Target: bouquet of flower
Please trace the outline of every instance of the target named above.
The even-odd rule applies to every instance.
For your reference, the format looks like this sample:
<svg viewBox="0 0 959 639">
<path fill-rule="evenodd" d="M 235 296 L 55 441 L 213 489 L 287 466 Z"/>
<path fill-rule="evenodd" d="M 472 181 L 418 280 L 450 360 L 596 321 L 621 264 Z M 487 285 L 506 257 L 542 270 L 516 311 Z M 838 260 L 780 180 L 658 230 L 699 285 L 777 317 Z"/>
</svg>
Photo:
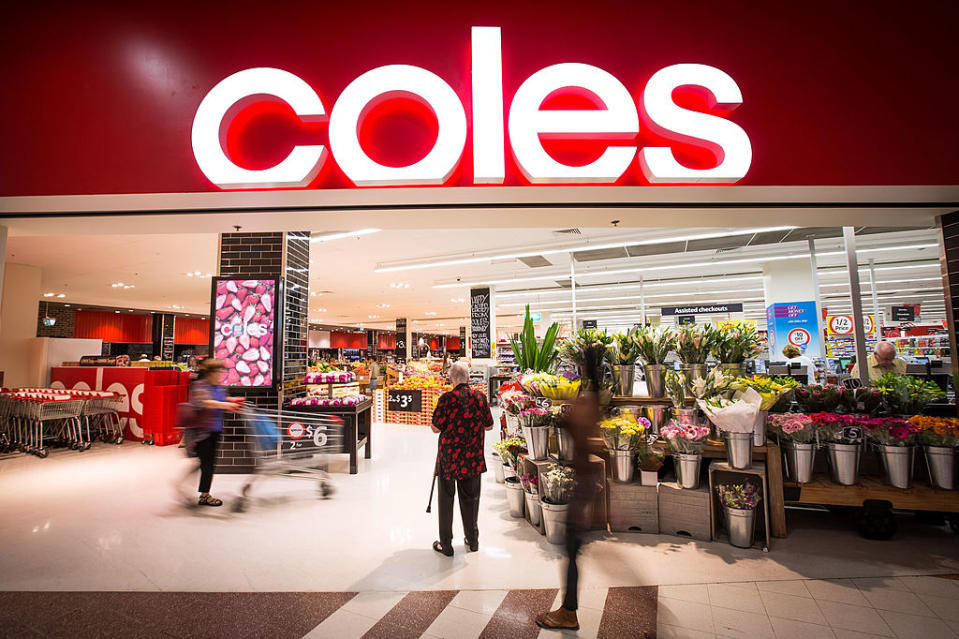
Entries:
<svg viewBox="0 0 959 639">
<path fill-rule="evenodd" d="M 780 439 L 798 443 L 812 443 L 815 439 L 816 431 L 813 421 L 809 415 L 798 413 L 786 413 L 782 414 L 770 414 L 767 419 L 767 424 L 771 430 L 779 435 Z"/>
<path fill-rule="evenodd" d="M 522 437 L 515 436 L 495 442 L 493 446 L 499 454 L 504 463 L 513 468 L 515 468 L 519 455 L 527 453 L 526 442 Z"/>
<path fill-rule="evenodd" d="M 546 372 L 529 372 L 518 376 L 517 381 L 527 393 L 533 396 L 543 396 L 541 389 L 542 385 L 547 385 L 555 383 L 558 377 Z"/>
<path fill-rule="evenodd" d="M 882 423 L 881 419 L 857 415 L 844 415 L 826 412 L 822 412 L 808 415 L 816 430 L 820 441 L 839 444 L 855 444 L 861 442 L 864 430 L 877 427 Z"/>
<path fill-rule="evenodd" d="M 712 347 L 712 354 L 720 363 L 740 363 L 761 353 L 763 349 L 758 331 L 755 327 L 744 322 L 732 322 L 715 332 Z"/>
<path fill-rule="evenodd" d="M 630 331 L 625 332 L 612 334 L 612 343 L 607 353 L 608 358 L 612 364 L 617 365 L 628 366 L 636 364 L 639 355 L 639 351 Z"/>
<path fill-rule="evenodd" d="M 722 505 L 729 508 L 743 510 L 753 510 L 757 508 L 762 499 L 760 488 L 759 484 L 748 480 L 741 483 L 733 483 L 721 484 L 717 486 L 716 490 Z"/>
<path fill-rule="evenodd" d="M 637 419 L 630 411 L 623 411 L 619 416 L 600 421 L 599 425 L 605 442 L 608 448 L 612 450 L 635 450 L 645 444 L 645 435 L 650 425 L 649 420 L 643 417 Z"/>
<path fill-rule="evenodd" d="M 735 380 L 730 376 L 725 374 L 717 368 L 708 372 L 705 378 L 697 377 L 692 380 L 691 387 L 691 395 L 698 400 L 708 400 L 713 398 L 726 396 L 730 390 L 735 388 Z"/>
<path fill-rule="evenodd" d="M 791 405 L 795 390 L 799 385 L 798 379 L 791 377 L 776 377 L 772 380 L 784 389 L 783 390 L 776 402 L 768 409 L 771 413 L 784 413 L 789 411 Z"/>
<path fill-rule="evenodd" d="M 676 350 L 683 364 L 704 364 L 711 351 L 717 335 L 717 331 L 709 326 L 698 327 L 692 324 L 680 326 L 677 336 Z"/>
<path fill-rule="evenodd" d="M 586 354 L 589 349 L 595 347 L 601 347 L 603 352 L 607 352 L 613 340 L 611 336 L 607 335 L 606 330 L 590 329 L 579 329 L 576 335 L 565 340 L 559 345 L 559 352 L 561 359 L 573 363 L 580 367 L 581 373 L 585 363 Z"/>
<path fill-rule="evenodd" d="M 921 430 L 918 426 L 905 419 L 897 417 L 888 417 L 871 420 L 865 420 L 861 422 L 866 437 L 881 445 L 902 447 L 914 445 Z"/>
<path fill-rule="evenodd" d="M 523 411 L 535 407 L 535 402 L 534 398 L 522 392 L 513 390 L 514 391 L 507 391 L 499 395 L 499 404 L 508 414 L 516 416 Z"/>
<path fill-rule="evenodd" d="M 539 476 L 535 473 L 524 473 L 520 478 L 521 483 L 525 491 L 532 494 L 536 494 L 538 492 Z"/>
<path fill-rule="evenodd" d="M 632 338 L 640 359 L 647 365 L 662 365 L 670 352 L 676 349 L 676 336 L 669 327 L 661 326 L 659 327 L 640 327 L 634 333 Z"/>
<path fill-rule="evenodd" d="M 917 415 L 909 419 L 909 423 L 921 430 L 921 440 L 924 445 L 935 447 L 959 447 L 959 419 L 953 418 L 932 417 Z"/>
<path fill-rule="evenodd" d="M 744 392 L 748 387 L 754 390 L 761 396 L 762 400 L 760 410 L 769 410 L 778 401 L 782 394 L 791 390 L 788 386 L 780 383 L 776 380 L 770 377 L 761 375 L 748 378 L 739 378 L 732 383 L 732 387 L 739 392 Z"/>
<path fill-rule="evenodd" d="M 795 398 L 799 405 L 802 412 L 810 413 L 825 412 L 835 412 L 839 404 L 842 397 L 842 388 L 835 385 L 801 385 L 794 390 Z"/>
<path fill-rule="evenodd" d="M 581 382 L 579 379 L 573 380 L 569 380 L 562 376 L 557 376 L 555 380 L 551 382 L 543 382 L 539 387 L 540 393 L 544 396 L 556 400 L 570 400 L 576 398 L 580 390 Z"/>
<path fill-rule="evenodd" d="M 669 424 L 663 426 L 660 430 L 660 434 L 668 443 L 674 454 L 702 454 L 705 446 L 706 440 L 710 433 L 709 427 L 689 424 L 682 424 L 672 419 Z"/>
<path fill-rule="evenodd" d="M 921 380 L 915 377 L 907 375 L 897 375 L 893 373 L 887 373 L 876 380 L 872 383 L 882 394 L 883 403 L 890 414 L 901 415 L 909 415 L 920 414 L 929 403 L 946 396 L 935 382 Z"/>
<path fill-rule="evenodd" d="M 753 388 L 748 388 L 734 401 L 723 398 L 705 400 L 698 400 L 698 404 L 718 430 L 723 432 L 746 433 L 752 433 L 754 429 L 754 424 L 762 402 L 762 398 Z"/>
<path fill-rule="evenodd" d="M 665 378 L 665 385 L 667 394 L 675 408 L 680 409 L 687 407 L 687 403 L 691 403 L 693 399 L 691 395 L 691 391 L 688 387 L 688 381 L 686 376 L 683 372 L 666 371 Z"/>
<path fill-rule="evenodd" d="M 570 502 L 575 485 L 575 472 L 573 468 L 556 464 L 551 464 L 542 476 L 544 494 L 544 498 L 551 504 L 566 504 Z"/>
<path fill-rule="evenodd" d="M 517 417 L 521 426 L 532 427 L 549 425 L 551 421 L 550 412 L 546 409 L 538 407 L 532 407 L 524 410 L 519 413 Z"/>
<path fill-rule="evenodd" d="M 841 406 L 848 414 L 857 413 L 874 414 L 878 411 L 882 404 L 882 393 L 879 389 L 872 387 L 862 387 L 854 389 L 843 389 L 841 399 Z"/>
</svg>

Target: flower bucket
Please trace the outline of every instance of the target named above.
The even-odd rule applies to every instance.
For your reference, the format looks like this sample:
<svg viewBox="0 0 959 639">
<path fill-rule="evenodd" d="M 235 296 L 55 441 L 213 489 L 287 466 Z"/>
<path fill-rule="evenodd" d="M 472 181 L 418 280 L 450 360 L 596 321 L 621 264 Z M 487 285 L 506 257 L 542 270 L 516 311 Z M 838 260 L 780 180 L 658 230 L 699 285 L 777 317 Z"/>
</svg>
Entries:
<svg viewBox="0 0 959 639">
<path fill-rule="evenodd" d="M 525 506 L 530 518 L 532 525 L 539 526 L 542 519 L 542 507 L 539 495 L 534 493 L 525 492 Z"/>
<path fill-rule="evenodd" d="M 621 396 L 632 396 L 635 377 L 635 365 L 614 365 L 613 370 L 614 378 L 616 382 L 616 386 Z"/>
<path fill-rule="evenodd" d="M 541 502 L 543 520 L 547 539 L 549 543 L 560 545 L 564 544 L 566 540 L 566 532 L 568 508 L 568 504 L 552 504 L 545 500 Z"/>
<path fill-rule="evenodd" d="M 815 445 L 811 443 L 801 443 L 788 441 L 784 443 L 787 470 L 789 478 L 798 483 L 809 483 L 812 479 L 813 469 L 816 453 Z"/>
<path fill-rule="evenodd" d="M 912 479 L 916 447 L 912 446 L 896 446 L 880 445 L 880 451 L 887 482 L 894 487 L 902 489 L 910 488 Z"/>
<path fill-rule="evenodd" d="M 747 510 L 743 509 L 737 509 L 724 506 L 730 543 L 734 546 L 741 548 L 750 548 L 754 545 L 755 527 L 755 519 L 756 509 Z"/>
<path fill-rule="evenodd" d="M 508 480 L 511 477 L 515 478 L 517 475 L 515 470 L 508 464 L 504 462 L 503 465 L 504 480 Z"/>
<path fill-rule="evenodd" d="M 537 461 L 545 460 L 548 456 L 549 430 L 549 426 L 523 426 L 524 437 L 527 443 L 528 455 L 530 460 Z"/>
<path fill-rule="evenodd" d="M 733 377 L 743 377 L 743 363 L 721 363 L 716 367 L 726 375 Z"/>
<path fill-rule="evenodd" d="M 612 469 L 613 480 L 618 483 L 628 483 L 632 481 L 634 472 L 635 450 L 614 450 L 609 450 Z"/>
<path fill-rule="evenodd" d="M 830 442 L 826 445 L 832 483 L 848 486 L 855 485 L 858 481 L 859 464 L 861 453 L 861 444 L 843 444 Z"/>
<path fill-rule="evenodd" d="M 739 433 L 727 431 L 723 433 L 726 448 L 727 460 L 731 467 L 738 470 L 742 470 L 750 468 L 752 463 L 752 455 L 753 433 Z"/>
<path fill-rule="evenodd" d="M 663 365 L 652 365 L 648 364 L 644 366 L 647 389 L 648 394 L 654 398 L 661 398 L 665 397 L 665 378 L 664 380 L 665 368 Z"/>
<path fill-rule="evenodd" d="M 567 428 L 557 427 L 555 429 L 559 461 L 572 461 L 574 453 L 574 443 L 572 434 Z"/>
<path fill-rule="evenodd" d="M 753 445 L 761 447 L 766 445 L 766 423 L 768 416 L 768 410 L 762 410 L 757 413 L 756 421 L 755 419 L 753 434 L 754 434 Z"/>
<path fill-rule="evenodd" d="M 674 460 L 677 477 L 677 482 L 681 489 L 698 489 L 700 481 L 700 472 L 702 456 L 699 454 L 688 454 L 678 453 L 673 456 Z"/>
<path fill-rule="evenodd" d="M 507 434 L 511 436 L 516 434 L 520 432 L 520 428 L 518 418 L 516 415 L 506 414 L 506 424 Z"/>
<path fill-rule="evenodd" d="M 691 383 L 696 377 L 705 378 L 707 373 L 705 364 L 686 364 L 684 363 L 680 365 L 680 370 Z"/>
<path fill-rule="evenodd" d="M 658 434 L 662 426 L 668 422 L 670 414 L 670 407 L 665 405 L 649 405 L 642 408 L 645 416 L 650 422 L 650 432 Z"/>
<path fill-rule="evenodd" d="M 493 470 L 496 483 L 503 484 L 505 479 L 504 470 L 504 464 L 502 459 L 495 450 L 491 454 L 490 464 Z"/>
<path fill-rule="evenodd" d="M 946 490 L 954 490 L 956 485 L 955 448 L 926 446 L 924 449 L 931 486 Z"/>
<path fill-rule="evenodd" d="M 703 418 L 698 408 L 685 408 L 675 409 L 674 407 L 673 412 L 674 416 L 677 422 L 688 425 L 701 425 L 703 421 Z"/>
<path fill-rule="evenodd" d="M 507 479 L 505 483 L 507 491 L 507 499 L 510 515 L 515 518 L 522 518 L 525 514 L 524 507 L 525 501 L 524 497 L 525 491 L 520 482 L 515 476 Z"/>
</svg>

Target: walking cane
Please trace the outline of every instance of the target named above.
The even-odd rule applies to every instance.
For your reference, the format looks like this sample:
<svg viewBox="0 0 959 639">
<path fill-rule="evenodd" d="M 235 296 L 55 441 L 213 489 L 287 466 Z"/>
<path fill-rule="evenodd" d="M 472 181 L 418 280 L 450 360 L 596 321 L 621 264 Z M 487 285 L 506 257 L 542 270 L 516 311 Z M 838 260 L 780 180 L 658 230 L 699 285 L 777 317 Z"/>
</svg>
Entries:
<svg viewBox="0 0 959 639">
<path fill-rule="evenodd" d="M 432 502 L 435 489 L 438 472 L 438 464 L 439 444 L 438 440 L 438 445 L 436 462 L 434 466 L 434 473 L 431 485 L 431 488 L 428 505 L 426 509 L 427 514 L 431 513 Z"/>
</svg>

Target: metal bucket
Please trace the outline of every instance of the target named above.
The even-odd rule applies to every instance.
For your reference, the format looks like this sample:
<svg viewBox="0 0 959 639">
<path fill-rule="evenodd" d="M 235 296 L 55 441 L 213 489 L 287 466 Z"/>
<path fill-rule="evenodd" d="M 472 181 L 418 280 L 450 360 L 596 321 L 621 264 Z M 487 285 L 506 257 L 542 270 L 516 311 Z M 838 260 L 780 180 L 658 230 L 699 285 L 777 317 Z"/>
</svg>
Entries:
<svg viewBox="0 0 959 639">
<path fill-rule="evenodd" d="M 524 426 L 523 431 L 527 446 L 529 459 L 535 461 L 540 461 L 544 460 L 548 457 L 549 445 L 549 426 Z"/>
<path fill-rule="evenodd" d="M 816 453 L 815 445 L 811 443 L 800 443 L 788 441 L 784 443 L 787 470 L 789 478 L 798 483 L 809 483 L 812 479 L 813 469 Z"/>
<path fill-rule="evenodd" d="M 684 489 L 698 489 L 700 481 L 700 472 L 702 456 L 699 454 L 688 454 L 676 453 L 674 457 L 675 468 L 677 476 L 677 482 L 680 487 Z"/>
<path fill-rule="evenodd" d="M 904 447 L 881 445 L 880 451 L 887 482 L 894 487 L 902 489 L 910 488 L 912 479 L 916 446 L 904 446 Z"/>
<path fill-rule="evenodd" d="M 504 464 L 499 454 L 494 451 L 491 455 L 490 465 L 492 466 L 496 483 L 502 484 L 505 480 L 504 469 Z"/>
<path fill-rule="evenodd" d="M 627 483 L 632 481 L 634 472 L 635 450 L 609 450 L 612 467 L 612 472 L 613 480 L 618 483 Z"/>
<path fill-rule="evenodd" d="M 670 407 L 665 405 L 649 405 L 643 407 L 644 415 L 650 422 L 650 429 L 653 434 L 658 434 L 662 426 L 668 423 L 670 415 Z"/>
<path fill-rule="evenodd" d="M 567 516 L 568 512 L 568 504 L 552 504 L 546 501 L 541 502 L 543 520 L 547 541 L 553 544 L 561 545 L 565 543 L 566 539 Z"/>
<path fill-rule="evenodd" d="M 509 479 L 505 482 L 506 488 L 508 506 L 510 515 L 515 518 L 520 518 L 524 517 L 525 513 L 524 507 L 525 501 L 524 495 L 525 491 L 517 478 L 514 477 Z"/>
<path fill-rule="evenodd" d="M 683 408 L 677 409 L 673 408 L 674 419 L 681 424 L 686 425 L 701 425 L 703 418 L 698 408 Z"/>
<path fill-rule="evenodd" d="M 924 449 L 930 482 L 933 487 L 948 490 L 954 490 L 956 483 L 955 449 L 951 447 L 938 447 L 926 446 Z"/>
<path fill-rule="evenodd" d="M 766 446 L 766 424 L 768 416 L 768 410 L 764 411 L 762 410 L 758 412 L 754 425 L 753 436 L 754 434 L 753 445 L 756 446 Z"/>
<path fill-rule="evenodd" d="M 573 461 L 574 449 L 574 441 L 571 433 L 567 428 L 557 427 L 555 429 L 557 445 L 557 450 L 560 461 Z"/>
<path fill-rule="evenodd" d="M 693 380 L 697 378 L 706 378 L 706 364 L 684 364 L 686 363 L 680 365 L 680 370 L 686 377 L 689 384 L 692 384 Z"/>
<path fill-rule="evenodd" d="M 524 492 L 525 502 L 525 506 L 530 518 L 532 525 L 539 526 L 542 518 L 542 508 L 539 495 L 534 493 Z"/>
<path fill-rule="evenodd" d="M 743 363 L 721 363 L 716 367 L 726 375 L 733 377 L 743 377 Z"/>
<path fill-rule="evenodd" d="M 858 481 L 859 464 L 861 453 L 861 444 L 844 444 L 828 442 L 827 447 L 827 452 L 832 482 L 840 485 L 849 486 L 855 485 Z"/>
<path fill-rule="evenodd" d="M 735 469 L 742 470 L 750 468 L 752 460 L 752 455 L 753 433 L 747 433 L 724 432 L 727 460 L 730 466 Z"/>
<path fill-rule="evenodd" d="M 750 510 L 737 509 L 724 506 L 724 510 L 726 517 L 730 543 L 734 546 L 741 548 L 750 548 L 753 546 L 755 533 L 756 509 Z"/>
<path fill-rule="evenodd" d="M 625 396 L 632 396 L 635 377 L 635 365 L 615 365 L 613 368 L 614 376 L 618 390 L 620 395 Z"/>
<path fill-rule="evenodd" d="M 512 436 L 518 434 L 520 431 L 519 421 L 517 416 L 508 414 L 506 416 L 506 429 L 508 434 Z"/>
<path fill-rule="evenodd" d="M 665 369 L 665 365 L 652 365 L 648 364 L 644 366 L 647 389 L 648 394 L 654 398 L 661 398 L 665 397 L 665 381 L 664 377 Z"/>
<path fill-rule="evenodd" d="M 508 480 L 511 477 L 516 477 L 517 475 L 515 470 L 508 464 L 504 462 L 503 464 L 504 480 Z"/>
</svg>

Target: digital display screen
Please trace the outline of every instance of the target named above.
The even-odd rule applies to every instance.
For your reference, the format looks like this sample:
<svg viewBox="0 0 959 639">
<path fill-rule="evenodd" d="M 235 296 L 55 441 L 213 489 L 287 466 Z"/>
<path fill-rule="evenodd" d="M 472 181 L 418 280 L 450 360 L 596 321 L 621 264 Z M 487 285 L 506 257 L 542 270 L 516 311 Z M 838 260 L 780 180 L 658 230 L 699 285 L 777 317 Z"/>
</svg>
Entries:
<svg viewBox="0 0 959 639">
<path fill-rule="evenodd" d="M 223 362 L 227 370 L 224 386 L 267 387 L 273 384 L 275 366 L 274 362 L 275 344 L 275 320 L 277 312 L 277 279 L 265 279 L 247 280 L 216 278 L 214 286 L 213 307 L 213 356 Z"/>
</svg>

